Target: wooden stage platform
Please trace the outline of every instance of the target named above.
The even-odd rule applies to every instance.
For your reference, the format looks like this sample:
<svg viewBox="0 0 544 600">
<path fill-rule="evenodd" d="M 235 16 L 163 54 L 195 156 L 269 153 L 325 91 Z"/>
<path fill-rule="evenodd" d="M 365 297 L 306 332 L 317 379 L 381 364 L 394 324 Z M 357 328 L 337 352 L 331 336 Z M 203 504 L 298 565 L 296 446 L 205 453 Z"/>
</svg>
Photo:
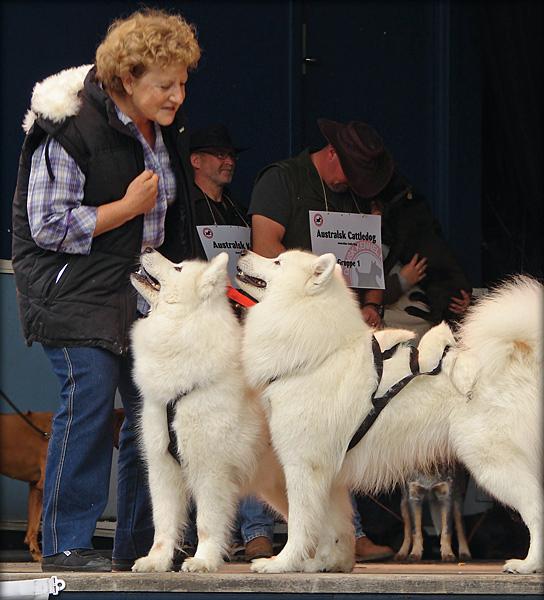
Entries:
<svg viewBox="0 0 544 600">
<path fill-rule="evenodd" d="M 273 594 L 275 600 L 286 598 L 300 600 L 307 597 L 313 600 L 350 598 L 362 594 L 369 598 L 378 597 L 392 599 L 416 595 L 425 595 L 427 600 L 431 598 L 466 598 L 466 596 L 510 598 L 524 596 L 526 600 L 541 598 L 544 592 L 544 578 L 541 574 L 521 576 L 501 573 L 502 562 L 476 562 L 445 564 L 438 562 L 426 562 L 418 564 L 399 564 L 392 562 L 358 564 L 352 574 L 308 574 L 264 575 L 251 573 L 247 563 L 227 563 L 219 573 L 207 574 L 165 573 L 161 574 L 105 573 L 88 574 L 78 573 L 61 573 L 55 574 L 67 584 L 65 590 L 59 593 L 58 598 L 91 599 L 158 599 L 173 598 L 172 594 L 178 594 L 186 600 L 212 598 L 230 600 L 243 595 L 245 599 L 268 598 Z M 0 563 L 0 581 L 28 580 L 49 577 L 52 573 L 43 573 L 36 563 Z"/>
</svg>

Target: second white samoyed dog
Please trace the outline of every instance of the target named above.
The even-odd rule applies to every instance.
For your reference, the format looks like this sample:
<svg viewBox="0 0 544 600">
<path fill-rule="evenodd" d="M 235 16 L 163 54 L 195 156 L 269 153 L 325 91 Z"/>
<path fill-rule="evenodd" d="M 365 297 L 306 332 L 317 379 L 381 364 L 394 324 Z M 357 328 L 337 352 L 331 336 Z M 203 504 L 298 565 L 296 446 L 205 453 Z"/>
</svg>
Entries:
<svg viewBox="0 0 544 600">
<path fill-rule="evenodd" d="M 216 571 L 222 563 L 229 542 L 229 529 L 234 517 L 240 495 L 252 491 L 252 480 L 258 480 L 260 490 L 278 511 L 286 513 L 284 486 L 280 468 L 270 447 L 267 425 L 258 401 L 248 393 L 241 371 L 240 358 L 241 334 L 239 325 L 225 293 L 227 282 L 227 253 L 222 253 L 210 262 L 192 261 L 174 264 L 155 251 L 150 249 L 141 255 L 142 272 L 131 276 L 133 284 L 151 306 L 150 314 L 133 325 L 134 378 L 143 398 L 140 426 L 145 460 L 148 470 L 155 534 L 153 545 L 148 555 L 137 560 L 132 569 L 137 572 L 166 571 L 171 569 L 174 549 L 179 547 L 187 518 L 188 498 L 193 496 L 197 510 L 198 547 L 195 556 L 183 562 L 182 571 Z M 167 419 L 168 404 L 174 415 L 171 425 L 177 446 L 177 461 L 169 450 L 172 445 Z"/>
<path fill-rule="evenodd" d="M 243 365 L 250 384 L 261 391 L 269 406 L 268 415 L 272 442 L 285 473 L 289 506 L 288 543 L 276 558 L 253 561 L 252 570 L 273 573 L 315 569 L 349 570 L 353 562 L 353 530 L 348 485 L 367 491 L 389 488 L 402 481 L 416 469 L 421 470 L 456 456 L 466 465 L 478 484 L 502 502 L 519 511 L 530 532 L 531 542 L 527 558 L 509 560 L 504 567 L 507 572 L 528 573 L 542 570 L 542 399 L 540 387 L 542 362 L 542 286 L 532 279 L 519 277 L 487 297 L 468 313 L 457 347 L 450 329 L 444 323 L 430 330 L 419 343 L 419 369 L 426 373 L 438 365 L 444 346 L 453 346 L 443 360 L 439 374 L 417 376 L 387 405 L 363 439 L 349 451 L 350 440 L 373 407 L 372 398 L 381 398 L 393 384 L 410 375 L 410 349 L 403 343 L 390 360 L 385 360 L 381 382 L 374 364 L 372 330 L 365 324 L 354 296 L 348 290 L 332 253 L 319 257 L 302 251 L 288 251 L 271 260 L 250 252 L 239 258 L 238 280 L 243 289 L 261 301 L 248 312 L 244 328 Z M 411 336 L 405 331 L 389 330 L 374 333 L 383 350 Z"/>
</svg>

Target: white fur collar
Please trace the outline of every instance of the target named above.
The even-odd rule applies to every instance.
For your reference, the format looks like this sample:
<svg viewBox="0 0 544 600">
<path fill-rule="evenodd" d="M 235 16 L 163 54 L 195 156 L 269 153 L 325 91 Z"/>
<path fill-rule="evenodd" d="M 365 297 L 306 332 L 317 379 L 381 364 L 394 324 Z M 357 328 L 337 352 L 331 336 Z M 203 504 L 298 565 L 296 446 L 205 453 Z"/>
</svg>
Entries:
<svg viewBox="0 0 544 600">
<path fill-rule="evenodd" d="M 84 65 L 77 67 L 69 68 L 49 77 L 35 85 L 32 93 L 31 108 L 27 111 L 23 123 L 25 133 L 29 132 L 37 116 L 45 117 L 55 123 L 60 123 L 65 119 L 78 113 L 80 106 L 80 100 L 77 93 L 82 89 L 86 75 L 93 65 Z"/>
</svg>

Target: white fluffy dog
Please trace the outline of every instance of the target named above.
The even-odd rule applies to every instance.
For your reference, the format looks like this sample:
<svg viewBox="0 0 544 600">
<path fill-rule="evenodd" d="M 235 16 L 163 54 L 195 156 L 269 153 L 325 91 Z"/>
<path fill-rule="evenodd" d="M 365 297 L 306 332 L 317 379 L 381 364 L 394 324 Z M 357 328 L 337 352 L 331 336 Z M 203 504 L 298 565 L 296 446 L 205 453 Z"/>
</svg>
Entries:
<svg viewBox="0 0 544 600">
<path fill-rule="evenodd" d="M 155 530 L 154 542 L 148 556 L 138 559 L 133 567 L 136 572 L 166 571 L 171 569 L 174 550 L 180 544 L 187 517 L 188 498 L 193 495 L 197 509 L 197 530 L 199 541 L 195 557 L 184 560 L 183 571 L 216 571 L 220 566 L 229 541 L 229 527 L 234 517 L 240 495 L 249 491 L 251 478 L 258 478 L 263 490 L 271 480 L 267 496 L 272 505 L 285 514 L 286 508 L 279 467 L 270 448 L 267 426 L 258 402 L 248 394 L 242 375 L 240 361 L 241 332 L 240 327 L 225 295 L 227 280 L 227 254 L 223 253 L 210 262 L 192 261 L 174 264 L 155 251 L 149 250 L 141 255 L 142 273 L 132 275 L 132 283 L 152 307 L 149 316 L 136 322 L 132 331 L 134 359 L 134 377 L 144 400 L 140 424 L 145 459 L 148 469 Z M 167 405 L 176 400 L 173 424 L 178 451 L 179 464 L 168 451 L 170 440 L 167 421 Z"/>
<path fill-rule="evenodd" d="M 419 344 L 420 371 L 428 372 L 437 366 L 445 346 L 454 346 L 445 356 L 440 374 L 416 376 L 385 408 L 364 438 L 347 453 L 348 443 L 372 407 L 371 398 L 378 382 L 372 351 L 372 330 L 365 324 L 353 295 L 346 286 L 332 254 L 319 257 L 302 251 L 289 251 L 272 260 L 249 253 L 239 259 L 239 284 L 261 302 L 249 310 L 244 329 L 243 365 L 250 384 L 261 391 L 267 404 L 272 443 L 285 472 L 289 504 L 288 543 L 276 558 L 253 561 L 252 569 L 261 572 L 285 572 L 301 570 L 350 570 L 353 564 L 353 531 L 348 486 L 368 491 L 388 488 L 404 480 L 415 468 L 424 469 L 455 456 L 467 466 L 477 483 L 502 502 L 519 511 L 530 532 L 531 544 L 525 560 L 509 560 L 504 567 L 507 572 L 528 573 L 542 570 L 542 400 L 539 388 L 542 364 L 542 285 L 521 276 L 487 297 L 468 313 L 457 347 L 450 329 L 443 323 L 426 334 Z M 408 346 L 403 342 L 392 358 L 384 361 L 384 372 L 375 397 L 410 373 Z M 374 333 L 383 350 L 412 336 L 398 329 Z"/>
</svg>

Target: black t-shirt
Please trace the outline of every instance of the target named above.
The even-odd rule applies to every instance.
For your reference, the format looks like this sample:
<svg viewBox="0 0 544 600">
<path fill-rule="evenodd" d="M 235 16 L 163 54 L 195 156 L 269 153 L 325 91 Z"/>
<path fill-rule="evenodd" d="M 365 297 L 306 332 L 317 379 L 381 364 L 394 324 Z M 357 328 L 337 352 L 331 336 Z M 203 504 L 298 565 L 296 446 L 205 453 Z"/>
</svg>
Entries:
<svg viewBox="0 0 544 600">
<path fill-rule="evenodd" d="M 310 150 L 307 149 L 296 157 L 270 166 L 259 176 L 253 189 L 248 215 L 258 214 L 269 218 L 286 227 L 282 243 L 287 250 L 297 248 L 311 251 L 311 243 L 309 217 L 309 210 L 349 213 L 362 213 L 367 205 L 366 201 L 354 194 L 351 190 L 341 193 L 334 192 L 322 183 L 318 173 L 310 158 Z M 366 289 L 353 288 L 360 302 L 364 301 Z"/>
<path fill-rule="evenodd" d="M 253 189 L 248 215 L 258 214 L 271 219 L 285 227 L 286 231 L 282 243 L 287 249 L 298 248 L 311 250 L 309 215 L 310 210 L 352 213 L 364 212 L 365 201 L 354 194 L 351 190 L 341 193 L 334 192 L 321 182 L 319 175 L 310 158 L 310 151 L 306 150 L 298 156 L 269 167 L 258 178 Z M 290 165 L 289 169 L 282 165 Z"/>
<path fill-rule="evenodd" d="M 237 205 L 230 197 L 227 193 L 223 193 L 222 202 L 215 202 L 210 198 L 205 196 L 204 192 L 194 184 L 192 192 L 195 210 L 195 225 L 220 225 L 243 226 L 249 226 L 244 210 Z M 206 258 L 206 256 L 195 227 L 195 233 L 197 252 L 199 257 Z"/>
</svg>

